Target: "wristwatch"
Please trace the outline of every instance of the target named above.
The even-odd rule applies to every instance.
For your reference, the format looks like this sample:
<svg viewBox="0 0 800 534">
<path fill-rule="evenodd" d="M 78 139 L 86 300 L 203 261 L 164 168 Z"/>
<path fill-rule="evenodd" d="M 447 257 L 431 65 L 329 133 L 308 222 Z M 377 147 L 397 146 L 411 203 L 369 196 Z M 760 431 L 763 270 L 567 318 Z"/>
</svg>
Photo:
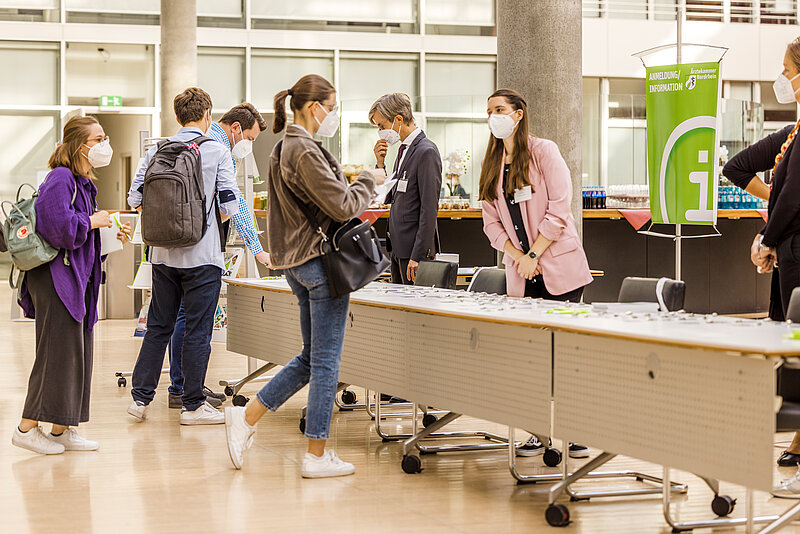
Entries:
<svg viewBox="0 0 800 534">
<path fill-rule="evenodd" d="M 527 254 L 531 259 L 537 259 L 538 255 L 535 251 L 531 249 Z"/>
</svg>

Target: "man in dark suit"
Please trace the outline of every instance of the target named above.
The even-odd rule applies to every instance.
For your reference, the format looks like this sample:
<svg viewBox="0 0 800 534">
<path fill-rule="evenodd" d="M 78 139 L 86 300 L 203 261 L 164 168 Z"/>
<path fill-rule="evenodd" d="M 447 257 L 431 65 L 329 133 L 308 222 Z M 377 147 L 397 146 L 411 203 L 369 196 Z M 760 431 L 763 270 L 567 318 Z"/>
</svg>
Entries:
<svg viewBox="0 0 800 534">
<path fill-rule="evenodd" d="M 404 93 L 391 93 L 383 96 L 372 105 L 369 114 L 370 122 L 378 127 L 380 137 L 374 148 L 378 168 L 385 168 L 385 159 L 389 145 L 401 142 L 391 174 L 387 171 L 389 178 L 398 180 L 387 196 L 386 202 L 392 204 L 388 224 L 387 247 L 391 254 L 391 266 L 392 282 L 399 284 L 413 284 L 419 262 L 423 260 L 433 260 L 438 250 L 437 222 L 439 197 L 442 181 L 442 161 L 436 146 L 415 123 L 410 98 Z"/>
</svg>

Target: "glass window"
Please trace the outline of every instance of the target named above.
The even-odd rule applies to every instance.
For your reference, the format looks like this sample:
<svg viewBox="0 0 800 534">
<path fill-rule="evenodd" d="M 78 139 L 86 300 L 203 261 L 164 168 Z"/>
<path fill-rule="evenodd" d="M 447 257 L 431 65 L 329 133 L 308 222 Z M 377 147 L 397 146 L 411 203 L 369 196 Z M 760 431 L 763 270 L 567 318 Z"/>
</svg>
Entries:
<svg viewBox="0 0 800 534">
<path fill-rule="evenodd" d="M 141 106 L 150 107 L 154 105 L 154 60 L 153 45 L 144 45 L 77 43 L 67 43 L 66 58 L 67 79 L 66 84 L 69 105 L 79 105 L 98 106 L 102 95 L 121 96 L 124 106 Z"/>
<path fill-rule="evenodd" d="M 486 99 L 495 89 L 496 72 L 495 61 L 494 57 L 431 55 L 427 55 L 426 60 L 425 82 L 427 98 L 426 103 L 426 111 L 434 112 L 484 113 L 486 108 Z"/>
<path fill-rule="evenodd" d="M 0 0 L 0 20 L 26 21 L 29 22 L 59 22 L 60 15 L 59 0 Z"/>
<path fill-rule="evenodd" d="M 198 26 L 209 27 L 243 28 L 245 24 L 243 5 L 244 0 L 197 0 Z"/>
<path fill-rule="evenodd" d="M 343 110 L 367 112 L 376 99 L 385 94 L 397 92 L 406 93 L 414 103 L 418 104 L 418 74 L 419 56 L 412 54 L 343 53 L 340 62 L 339 98 L 343 103 Z"/>
<path fill-rule="evenodd" d="M 198 85 L 210 94 L 215 110 L 226 110 L 244 101 L 245 97 L 244 65 L 245 61 L 244 49 L 232 48 L 198 48 Z"/>
<path fill-rule="evenodd" d="M 288 50 L 252 50 L 251 67 L 251 93 L 254 105 L 260 110 L 272 110 L 273 106 L 274 95 L 280 91 L 291 87 L 303 76 L 307 74 L 317 74 L 333 82 L 333 52 L 302 51 Z"/>
<path fill-rule="evenodd" d="M 431 2 L 427 2 L 425 6 L 425 15 L 426 33 L 435 34 L 482 35 L 495 35 L 496 22 L 495 17 L 495 0 L 437 0 Z"/>
<path fill-rule="evenodd" d="M 600 112 L 601 107 L 600 78 L 583 78 L 582 137 L 582 152 L 583 156 L 582 171 L 582 184 L 587 185 L 601 185 L 600 167 L 601 133 L 601 119 Z"/>
<path fill-rule="evenodd" d="M 646 127 L 643 120 L 634 124 L 630 121 L 620 121 L 612 120 L 609 125 L 608 134 L 608 185 L 625 184 L 647 184 L 646 153 Z"/>
<path fill-rule="evenodd" d="M 479 190 L 479 181 L 481 169 L 481 163 L 484 157 L 490 134 L 485 119 L 479 120 L 460 120 L 428 118 L 427 123 L 426 134 L 436 144 L 443 159 L 443 194 L 450 197 L 448 184 L 453 185 L 459 183 L 469 195 L 472 202 L 477 202 Z"/>
<path fill-rule="evenodd" d="M 35 45 L 20 43 L 6 42 L 0 44 L 0 71 L 7 73 L 14 73 L 14 77 L 25 83 L 9 83 L 7 78 L 5 83 L 0 84 L 0 104 L 27 105 L 59 105 L 58 89 L 59 65 L 59 45 L 55 43 L 44 43 Z"/>
<path fill-rule="evenodd" d="M 325 21 L 415 23 L 414 0 L 371 0 L 367 2 L 360 0 L 339 0 L 335 2 L 328 0 L 281 1 L 268 0 L 252 0 L 251 13 L 254 18 L 281 20 L 302 20 Z"/>
<path fill-rule="evenodd" d="M 3 112 L 0 116 L 0 200 L 13 200 L 18 187 L 23 183 L 36 184 L 38 172 L 48 172 L 48 160 L 56 145 L 59 136 L 58 115 L 54 113 L 40 114 Z"/>
<path fill-rule="evenodd" d="M 158 25 L 160 18 L 160 0 L 63 0 L 67 13 L 67 22 L 84 23 L 137 24 L 148 25 Z"/>
</svg>

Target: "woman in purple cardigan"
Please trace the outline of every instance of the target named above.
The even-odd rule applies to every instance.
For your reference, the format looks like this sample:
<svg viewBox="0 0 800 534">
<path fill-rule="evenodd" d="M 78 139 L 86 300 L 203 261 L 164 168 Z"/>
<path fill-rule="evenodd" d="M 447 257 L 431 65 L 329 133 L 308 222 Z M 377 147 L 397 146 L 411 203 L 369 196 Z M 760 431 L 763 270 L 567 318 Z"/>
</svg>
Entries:
<svg viewBox="0 0 800 534">
<path fill-rule="evenodd" d="M 49 263 L 26 272 L 20 291 L 19 303 L 27 317 L 36 319 L 36 356 L 29 380 L 27 395 L 21 420 L 12 437 L 12 444 L 40 454 L 58 454 L 68 450 L 98 450 L 99 444 L 79 436 L 74 427 L 88 421 L 93 357 L 93 327 L 97 320 L 97 304 L 101 274 L 100 239 L 97 227 L 111 227 L 112 222 L 108 211 L 96 211 L 97 190 L 92 180 L 92 168 L 107 166 L 113 154 L 108 139 L 99 123 L 92 117 L 73 117 L 65 124 L 62 142 L 50 157 L 49 164 L 51 171 L 40 188 L 36 203 L 37 231 L 48 243 L 60 250 L 56 258 Z M 127 225 L 117 236 L 124 244 L 130 231 Z M 45 434 L 38 422 L 52 422 L 51 432 Z"/>
</svg>

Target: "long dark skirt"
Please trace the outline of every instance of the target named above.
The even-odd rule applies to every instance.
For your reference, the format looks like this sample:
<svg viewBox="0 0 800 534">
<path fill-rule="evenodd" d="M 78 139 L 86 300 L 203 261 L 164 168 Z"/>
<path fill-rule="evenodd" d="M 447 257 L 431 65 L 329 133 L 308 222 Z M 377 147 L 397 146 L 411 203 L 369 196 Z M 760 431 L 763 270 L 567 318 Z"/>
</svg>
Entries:
<svg viewBox="0 0 800 534">
<path fill-rule="evenodd" d="M 86 318 L 81 323 L 74 320 L 56 292 L 48 264 L 26 272 L 26 282 L 35 308 L 36 334 L 36 356 L 29 380 L 28 389 L 22 418 L 68 426 L 73 426 L 89 420 L 89 407 L 93 361 L 93 336 L 86 326 Z"/>
</svg>

